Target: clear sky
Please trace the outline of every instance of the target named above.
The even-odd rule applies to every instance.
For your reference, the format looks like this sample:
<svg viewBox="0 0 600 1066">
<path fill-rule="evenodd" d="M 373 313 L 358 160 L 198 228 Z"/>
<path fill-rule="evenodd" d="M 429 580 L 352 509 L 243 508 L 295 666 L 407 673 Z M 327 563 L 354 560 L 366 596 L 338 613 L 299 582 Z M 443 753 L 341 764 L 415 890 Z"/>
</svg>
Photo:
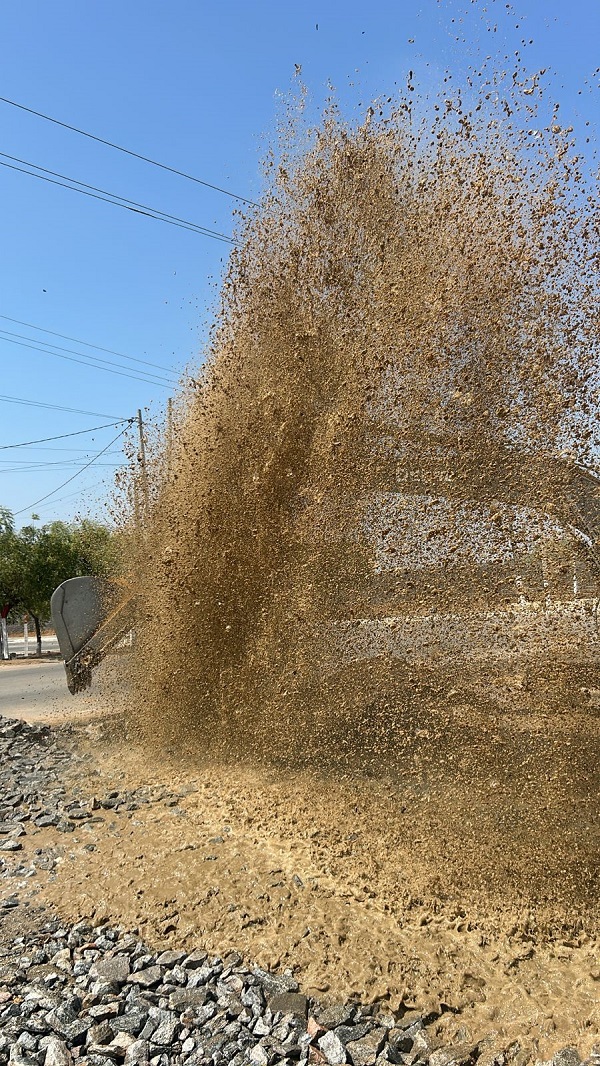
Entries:
<svg viewBox="0 0 600 1066">
<path fill-rule="evenodd" d="M 503 1 L 383 0 L 375 5 L 353 0 L 314 0 L 297 4 L 271 0 L 206 2 L 202 0 L 87 0 L 21 0 L 0 10 L 0 95 L 250 199 L 260 196 L 262 157 L 299 63 L 316 111 L 333 84 L 347 112 L 357 114 L 374 98 L 405 84 L 410 68 L 426 88 L 434 87 L 448 68 L 457 76 L 480 57 L 510 54 L 525 40 L 524 58 L 531 71 L 548 66 L 563 115 L 581 130 L 588 120 L 597 133 L 599 0 L 520 0 L 509 8 Z M 199 363 L 229 244 L 133 213 L 0 166 L 2 254 L 0 260 L 0 397 L 18 397 L 27 404 L 0 399 L 0 503 L 14 511 L 20 525 L 36 511 L 43 522 L 93 512 L 110 489 L 122 442 L 111 443 L 121 425 L 17 450 L 5 446 L 96 427 L 135 415 L 137 409 L 159 412 L 184 366 Z M 232 234 L 234 199 L 122 154 L 0 101 L 0 162 L 23 167 L 20 159 L 227 235 Z M 102 369 L 71 360 L 88 356 L 113 362 Z M 167 380 L 133 380 L 127 375 L 156 374 Z M 63 412 L 29 404 L 59 405 L 72 410 Z M 81 468 L 106 448 L 86 471 Z M 21 345 L 45 346 L 44 353 Z"/>
</svg>

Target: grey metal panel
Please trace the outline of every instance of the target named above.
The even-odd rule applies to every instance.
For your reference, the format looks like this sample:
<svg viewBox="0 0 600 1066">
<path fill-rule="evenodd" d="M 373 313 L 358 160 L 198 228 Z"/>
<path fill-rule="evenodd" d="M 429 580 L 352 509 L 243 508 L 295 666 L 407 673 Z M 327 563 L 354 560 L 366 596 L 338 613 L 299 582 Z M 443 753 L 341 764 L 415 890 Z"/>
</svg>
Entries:
<svg viewBox="0 0 600 1066">
<path fill-rule="evenodd" d="M 61 652 L 66 662 L 70 660 L 87 642 L 99 627 L 106 616 L 107 583 L 98 578 L 85 576 L 69 579 L 64 582 L 56 589 L 51 598 L 51 613 Z"/>
</svg>

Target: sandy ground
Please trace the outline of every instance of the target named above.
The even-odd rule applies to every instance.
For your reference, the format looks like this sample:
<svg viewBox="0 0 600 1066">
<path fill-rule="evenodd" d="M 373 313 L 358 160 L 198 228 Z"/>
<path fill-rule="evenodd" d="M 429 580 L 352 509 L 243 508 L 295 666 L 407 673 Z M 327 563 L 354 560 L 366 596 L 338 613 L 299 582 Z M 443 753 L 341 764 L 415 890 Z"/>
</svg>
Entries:
<svg viewBox="0 0 600 1066">
<path fill-rule="evenodd" d="M 141 749 L 118 716 L 103 714 L 101 694 L 82 698 L 69 742 L 75 751 L 66 783 L 86 798 L 151 784 L 176 793 L 178 804 L 157 803 L 128 814 L 99 810 L 103 823 L 79 826 L 69 836 L 31 827 L 24 841 L 23 861 L 38 847 L 51 847 L 60 860 L 54 875 L 41 873 L 26 884 L 32 910 L 42 904 L 70 920 L 89 915 L 137 927 L 150 943 L 202 946 L 216 954 L 235 948 L 264 967 L 292 966 L 304 990 L 334 1001 L 351 997 L 414 1005 L 419 1009 L 446 1004 L 438 1029 L 444 1041 L 494 1035 L 491 1042 L 503 1047 L 513 1039 L 543 1058 L 570 1043 L 586 1054 L 600 1035 L 600 957 L 597 912 L 589 902 L 574 899 L 572 909 L 535 897 L 545 875 L 552 888 L 560 874 L 548 852 L 536 856 L 517 840 L 513 855 L 503 852 L 516 887 L 511 899 L 501 899 L 490 871 L 508 840 L 493 813 L 508 805 L 506 792 L 488 796 L 488 839 L 468 821 L 473 795 L 450 804 L 450 786 L 424 788 L 415 778 L 378 779 L 303 769 L 292 772 L 247 762 L 207 759 L 201 735 L 196 750 L 182 757 Z M 72 716 L 73 703 L 64 700 L 64 721 Z"/>
</svg>

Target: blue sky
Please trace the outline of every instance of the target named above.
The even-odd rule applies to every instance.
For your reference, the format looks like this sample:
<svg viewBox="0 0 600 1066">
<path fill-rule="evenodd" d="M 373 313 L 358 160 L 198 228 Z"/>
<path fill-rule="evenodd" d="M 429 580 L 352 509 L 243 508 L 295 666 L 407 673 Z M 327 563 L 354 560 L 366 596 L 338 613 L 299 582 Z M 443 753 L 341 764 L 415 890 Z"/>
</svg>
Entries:
<svg viewBox="0 0 600 1066">
<path fill-rule="evenodd" d="M 375 96 L 391 95 L 413 69 L 422 88 L 436 88 L 446 68 L 459 80 L 466 67 L 487 55 L 498 56 L 498 66 L 526 40 L 523 57 L 531 71 L 548 66 L 562 115 L 582 131 L 588 120 L 594 137 L 598 119 L 598 53 L 600 6 L 596 0 L 525 0 L 509 8 L 504 2 L 425 0 L 419 5 L 401 0 L 369 5 L 352 0 L 291 5 L 274 1 L 205 3 L 201 0 L 108 0 L 83 4 L 78 0 L 19 0 L 0 11 L 1 60 L 0 95 L 252 199 L 260 196 L 262 157 L 299 63 L 316 112 L 333 84 L 347 113 L 359 114 Z M 156 381 L 134 380 L 122 374 L 156 373 L 174 382 L 185 365 L 199 363 L 229 249 L 225 243 L 134 214 L 0 166 L 1 257 L 0 262 L 0 396 L 71 408 L 66 412 L 0 400 L 0 502 L 26 523 L 34 509 L 44 521 L 95 512 L 110 490 L 121 442 L 108 447 L 121 426 L 24 449 L 5 446 L 103 425 L 143 410 L 156 414 L 174 389 Z M 41 166 L 229 235 L 235 200 L 112 150 L 6 104 L 0 102 L 0 152 Z M 49 342 L 70 350 L 59 355 L 94 355 L 117 364 L 102 370 L 10 343 L 20 339 L 24 344 Z M 108 450 L 85 471 L 80 468 L 106 446 Z M 77 339 L 78 343 L 42 332 L 32 325 Z M 123 359 L 124 355 L 158 365 L 162 370 Z M 112 354 L 84 346 L 83 341 L 111 350 Z"/>
</svg>

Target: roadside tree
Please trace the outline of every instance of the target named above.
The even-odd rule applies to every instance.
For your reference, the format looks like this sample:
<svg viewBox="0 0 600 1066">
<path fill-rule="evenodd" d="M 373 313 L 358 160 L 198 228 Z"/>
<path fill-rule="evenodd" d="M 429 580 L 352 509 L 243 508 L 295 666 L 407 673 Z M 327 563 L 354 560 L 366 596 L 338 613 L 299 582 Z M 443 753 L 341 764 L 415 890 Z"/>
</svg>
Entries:
<svg viewBox="0 0 600 1066">
<path fill-rule="evenodd" d="M 33 525 L 24 526 L 20 531 L 15 532 L 11 513 L 0 507 L 0 601 L 5 617 L 8 611 L 30 615 L 35 625 L 38 656 L 41 654 L 41 623 L 50 617 L 50 598 L 55 588 L 68 578 L 85 575 L 108 576 L 118 570 L 118 546 L 114 534 L 102 524 L 87 520 L 76 524 L 53 522 L 39 528 Z"/>
</svg>

